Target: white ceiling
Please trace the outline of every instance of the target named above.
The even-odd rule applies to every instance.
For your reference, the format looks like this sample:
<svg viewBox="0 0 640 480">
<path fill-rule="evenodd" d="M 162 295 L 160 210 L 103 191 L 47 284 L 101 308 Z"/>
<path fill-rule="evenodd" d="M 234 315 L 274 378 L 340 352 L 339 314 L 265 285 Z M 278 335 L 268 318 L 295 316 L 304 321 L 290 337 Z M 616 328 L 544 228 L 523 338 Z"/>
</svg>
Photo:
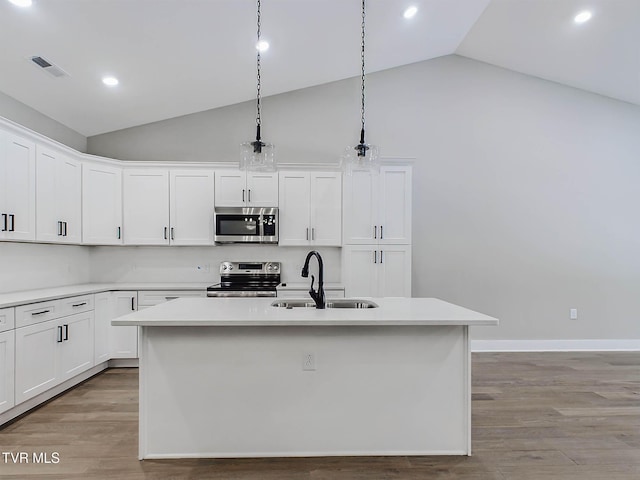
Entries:
<svg viewBox="0 0 640 480">
<path fill-rule="evenodd" d="M 255 97 L 255 0 L 34 0 L 32 8 L 22 9 L 0 0 L 0 90 L 84 135 L 88 136 L 249 100 Z M 367 71 L 371 72 L 454 53 L 628 101 L 640 104 L 640 0 L 367 0 Z M 262 57 L 262 94 L 271 95 L 359 75 L 360 7 L 359 0 L 262 0 L 262 35 L 272 46 Z M 27 59 L 34 55 L 42 56 L 70 74 L 67 78 L 51 78 Z M 571 18 L 583 8 L 593 9 L 594 19 L 578 28 Z M 121 84 L 114 88 L 105 87 L 100 80 L 105 73 L 119 77 Z M 417 16 L 407 22 L 401 14 L 409 4 L 420 7 Z"/>
</svg>

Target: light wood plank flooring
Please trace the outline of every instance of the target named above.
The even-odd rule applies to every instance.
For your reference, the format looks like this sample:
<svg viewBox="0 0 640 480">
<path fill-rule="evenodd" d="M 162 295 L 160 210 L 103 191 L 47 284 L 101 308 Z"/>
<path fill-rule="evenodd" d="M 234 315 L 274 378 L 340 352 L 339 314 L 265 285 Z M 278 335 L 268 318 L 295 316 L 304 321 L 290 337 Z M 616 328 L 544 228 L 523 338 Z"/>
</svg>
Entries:
<svg viewBox="0 0 640 480">
<path fill-rule="evenodd" d="M 0 452 L 60 452 L 59 464 L 14 464 L 0 456 L 0 479 L 241 479 L 280 480 L 299 479 L 320 480 L 362 479 L 577 480 L 636 480 L 640 478 L 640 353 L 501 353 L 473 355 L 473 457 L 359 457 L 137 461 L 137 369 L 112 369 L 92 378 L 0 430 Z"/>
</svg>

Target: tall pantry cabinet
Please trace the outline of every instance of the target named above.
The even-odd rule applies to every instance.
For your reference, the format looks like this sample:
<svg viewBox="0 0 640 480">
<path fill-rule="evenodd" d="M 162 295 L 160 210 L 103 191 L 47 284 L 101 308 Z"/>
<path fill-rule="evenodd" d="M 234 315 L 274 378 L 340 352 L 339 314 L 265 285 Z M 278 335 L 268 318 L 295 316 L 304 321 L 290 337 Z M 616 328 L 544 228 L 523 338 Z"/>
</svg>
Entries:
<svg viewBox="0 0 640 480">
<path fill-rule="evenodd" d="M 404 297 L 411 297 L 411 265 L 412 171 L 411 166 L 394 166 L 382 166 L 379 174 L 366 171 L 354 171 L 352 175 L 346 175 L 344 179 L 344 207 L 342 265 L 343 279 L 347 296 L 360 296 L 383 297 L 387 296 Z"/>
</svg>

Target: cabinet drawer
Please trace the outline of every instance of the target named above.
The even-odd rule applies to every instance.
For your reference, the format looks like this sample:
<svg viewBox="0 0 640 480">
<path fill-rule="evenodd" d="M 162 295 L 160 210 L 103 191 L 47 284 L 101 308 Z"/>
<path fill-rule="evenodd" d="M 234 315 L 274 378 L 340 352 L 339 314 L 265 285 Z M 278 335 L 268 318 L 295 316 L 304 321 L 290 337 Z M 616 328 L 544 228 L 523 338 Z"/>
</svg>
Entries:
<svg viewBox="0 0 640 480">
<path fill-rule="evenodd" d="M 63 315 L 61 312 L 61 300 L 53 300 L 51 301 L 34 303 L 15 307 L 15 327 L 18 328 L 39 323 L 57 318 Z"/>
<path fill-rule="evenodd" d="M 138 291 L 138 306 L 152 306 L 171 300 L 178 298 L 189 297 L 195 298 L 200 297 L 206 297 L 206 290 L 169 290 L 165 291 Z"/>
<path fill-rule="evenodd" d="M 59 316 L 63 316 L 94 310 L 94 295 L 92 294 L 65 298 L 58 300 L 61 304 L 60 309 Z"/>
<path fill-rule="evenodd" d="M 9 308 L 0 309 L 0 332 L 2 332 L 14 329 L 15 325 L 15 311 L 13 307 Z"/>
</svg>

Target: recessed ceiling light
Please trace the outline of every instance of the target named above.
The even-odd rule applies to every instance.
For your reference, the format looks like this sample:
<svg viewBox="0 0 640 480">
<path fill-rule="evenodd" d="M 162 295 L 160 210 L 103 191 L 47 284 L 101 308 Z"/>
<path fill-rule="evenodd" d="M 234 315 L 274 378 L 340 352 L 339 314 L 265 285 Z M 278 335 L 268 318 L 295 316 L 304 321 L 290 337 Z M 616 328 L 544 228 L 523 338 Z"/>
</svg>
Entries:
<svg viewBox="0 0 640 480">
<path fill-rule="evenodd" d="M 412 7 L 408 7 L 404 12 L 403 16 L 407 19 L 413 18 L 416 14 L 418 10 L 418 8 L 414 6 L 410 6 Z"/>
<path fill-rule="evenodd" d="M 32 5 L 32 0 L 9 0 L 11 3 L 17 6 L 22 7 L 28 7 Z"/>
<path fill-rule="evenodd" d="M 112 76 L 105 76 L 107 77 L 103 77 L 102 81 L 105 85 L 110 86 L 114 86 L 118 85 L 119 82 L 118 79 Z"/>
<path fill-rule="evenodd" d="M 592 15 L 593 14 L 589 11 L 583 11 L 576 15 L 574 19 L 575 23 L 583 23 L 591 19 Z"/>
<path fill-rule="evenodd" d="M 268 42 L 264 40 L 260 40 L 256 45 L 256 49 L 260 52 L 263 52 L 269 49 L 269 42 Z"/>
</svg>

